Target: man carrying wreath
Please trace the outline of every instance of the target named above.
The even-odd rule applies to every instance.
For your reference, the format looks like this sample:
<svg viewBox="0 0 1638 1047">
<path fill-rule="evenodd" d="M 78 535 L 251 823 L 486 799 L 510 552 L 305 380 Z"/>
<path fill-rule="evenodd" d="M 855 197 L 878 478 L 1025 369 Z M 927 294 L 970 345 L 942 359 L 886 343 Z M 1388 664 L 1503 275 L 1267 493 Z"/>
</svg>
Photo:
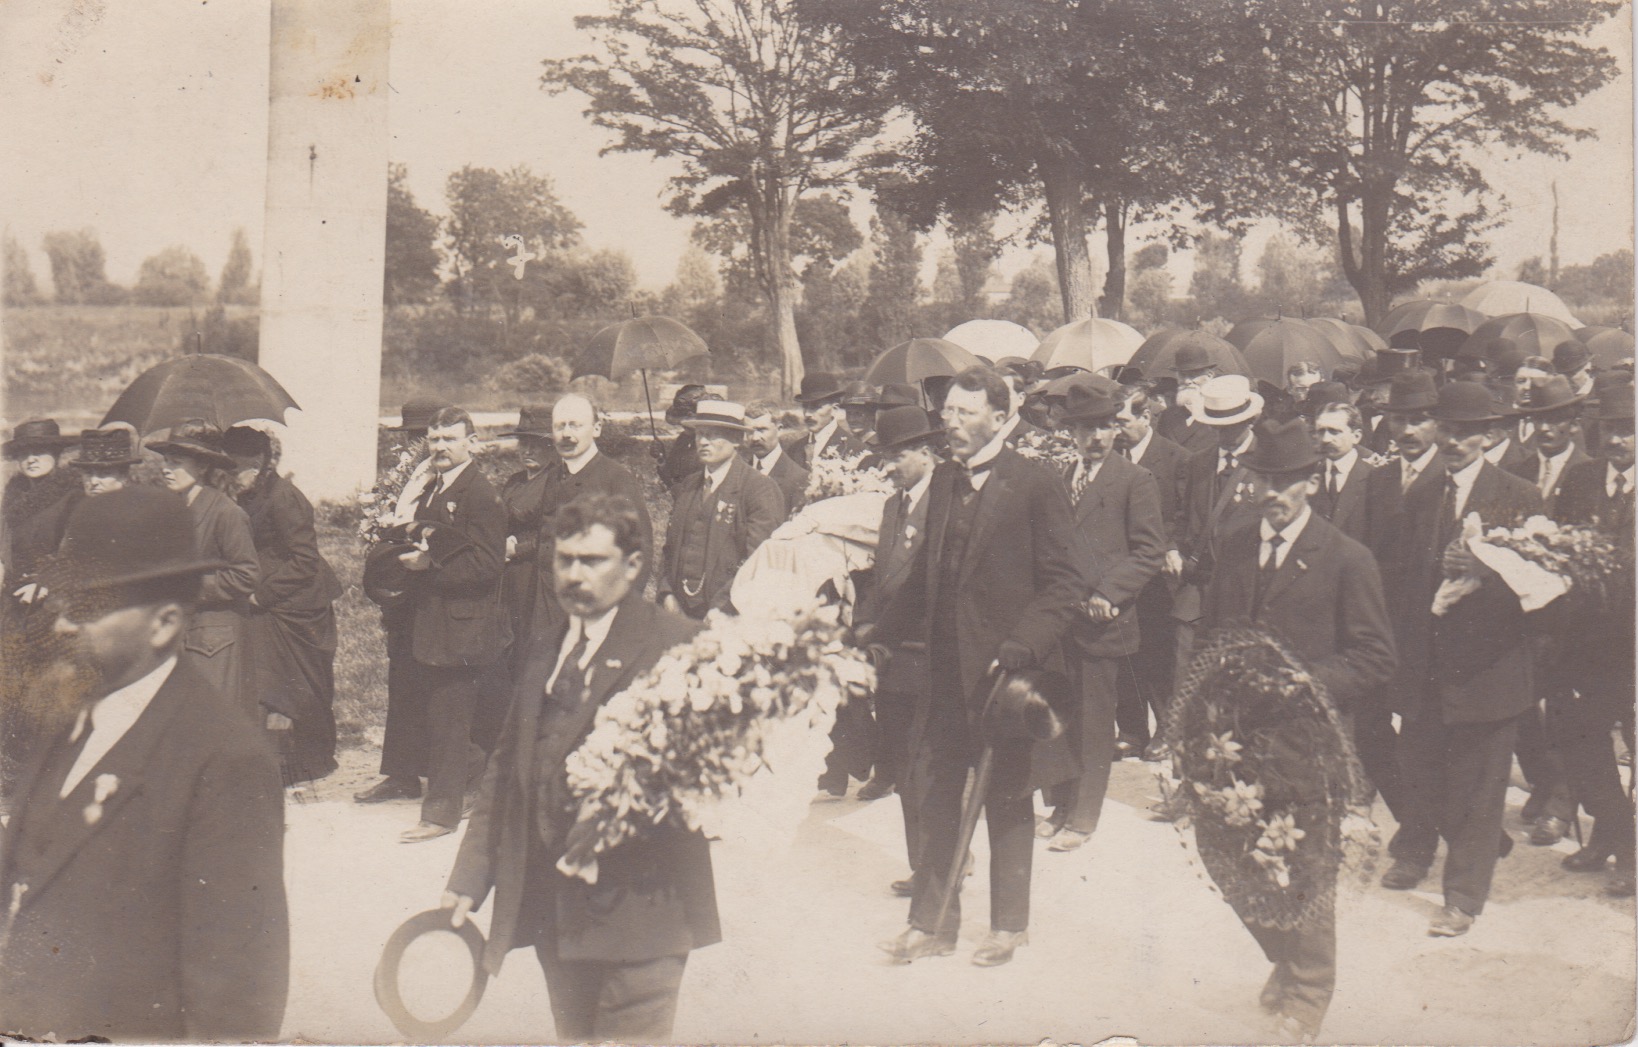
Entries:
<svg viewBox="0 0 1638 1047">
<path fill-rule="evenodd" d="M 542 637 L 518 679 L 502 740 L 490 761 L 443 900 L 456 927 L 494 890 L 495 901 L 483 963 L 496 974 L 510 949 L 532 946 L 543 968 L 559 1041 L 669 1042 L 683 970 L 689 951 L 721 940 L 708 844 L 702 834 L 665 824 L 600 855 L 595 885 L 558 871 L 578 809 L 566 775 L 566 761 L 590 733 L 597 711 L 672 648 L 698 633 L 700 624 L 646 602 L 635 584 L 644 571 L 643 512 L 626 497 L 592 492 L 559 509 L 554 521 L 553 583 L 568 620 L 552 635 Z"/>
</svg>

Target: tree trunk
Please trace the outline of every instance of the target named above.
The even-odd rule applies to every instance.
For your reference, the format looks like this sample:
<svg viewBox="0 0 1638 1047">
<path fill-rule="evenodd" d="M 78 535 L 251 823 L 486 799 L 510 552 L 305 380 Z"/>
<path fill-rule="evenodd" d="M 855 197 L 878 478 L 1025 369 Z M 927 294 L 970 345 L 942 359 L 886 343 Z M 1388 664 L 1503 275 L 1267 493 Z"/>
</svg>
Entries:
<svg viewBox="0 0 1638 1047">
<path fill-rule="evenodd" d="M 761 280 L 768 307 L 773 339 L 778 348 L 782 372 L 781 392 L 788 400 L 797 394 L 804 372 L 804 360 L 795 321 L 797 293 L 796 280 L 791 264 L 790 227 L 794 201 L 789 194 L 777 187 L 770 187 L 762 200 L 751 200 L 750 207 L 753 229 L 753 244 L 761 255 Z"/>
<path fill-rule="evenodd" d="M 1344 274 L 1359 297 L 1364 315 L 1363 326 L 1374 328 L 1388 312 L 1391 300 L 1386 269 L 1387 241 L 1389 231 L 1392 184 L 1381 185 L 1366 181 L 1361 187 L 1358 244 L 1354 243 L 1354 232 L 1349 219 L 1349 199 L 1339 198 L 1337 204 L 1338 236 Z"/>
<path fill-rule="evenodd" d="M 1108 266 L 1104 284 L 1104 292 L 1100 301 L 1100 315 L 1117 320 L 1124 319 L 1124 303 L 1126 276 L 1126 218 L 1124 204 L 1119 201 L 1111 200 L 1104 203 L 1103 208 L 1107 240 L 1107 256 Z"/>
<path fill-rule="evenodd" d="M 1092 268 L 1088 244 L 1089 229 L 1086 215 L 1083 184 L 1079 172 L 1071 161 L 1059 157 L 1040 162 L 1039 167 L 1047 206 L 1066 323 L 1093 317 L 1095 309 Z"/>
</svg>

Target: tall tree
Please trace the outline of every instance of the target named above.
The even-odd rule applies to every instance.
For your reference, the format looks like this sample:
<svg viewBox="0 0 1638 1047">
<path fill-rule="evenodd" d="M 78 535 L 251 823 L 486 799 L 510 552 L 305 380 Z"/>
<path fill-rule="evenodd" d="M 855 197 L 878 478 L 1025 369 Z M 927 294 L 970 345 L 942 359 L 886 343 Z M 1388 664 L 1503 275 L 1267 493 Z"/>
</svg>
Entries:
<svg viewBox="0 0 1638 1047">
<path fill-rule="evenodd" d="M 110 286 L 106 276 L 106 257 L 98 235 L 92 228 L 70 231 L 59 230 L 47 232 L 42 243 L 51 267 L 56 301 L 66 304 L 95 303 L 105 296 Z"/>
<path fill-rule="evenodd" d="M 437 217 L 418 205 L 407 183 L 407 165 L 400 163 L 389 164 L 384 263 L 384 301 L 387 306 L 425 302 L 437 290 L 442 259 L 438 246 L 440 223 Z"/>
<path fill-rule="evenodd" d="M 550 254 L 578 244 L 581 223 L 556 197 L 551 180 L 521 165 L 504 172 L 468 165 L 448 176 L 445 195 L 451 212 L 445 229 L 454 278 L 457 304 L 463 311 L 492 304 L 501 307 L 509 330 L 516 327 L 528 298 L 523 282 L 530 277 L 541 278 Z M 514 259 L 529 253 L 535 258 L 522 261 L 521 278 Z"/>
<path fill-rule="evenodd" d="M 1268 176 L 1288 170 L 1330 216 L 1345 275 L 1360 298 L 1368 326 L 1385 315 L 1393 295 L 1429 278 L 1451 279 L 1479 275 L 1492 261 L 1481 237 L 1493 222 L 1487 177 L 1474 160 L 1476 146 L 1498 146 L 1562 157 L 1566 143 L 1593 137 L 1593 131 L 1566 123 L 1561 110 L 1613 79 L 1618 63 L 1606 49 L 1586 43 L 1587 32 L 1625 7 L 1621 0 L 1307 0 L 1277 8 L 1267 22 L 1270 49 L 1282 55 L 1289 75 L 1271 92 L 1270 108 L 1285 116 L 1293 131 L 1269 157 Z"/>
<path fill-rule="evenodd" d="M 3 258 L 0 262 L 4 269 L 4 281 L 3 300 L 6 306 L 20 306 L 36 304 L 41 298 L 27 253 L 8 229 L 3 236 Z"/>
<path fill-rule="evenodd" d="M 200 304 L 209 298 L 210 281 L 203 261 L 187 247 L 173 244 L 144 260 L 139 269 L 137 281 L 133 289 L 133 297 L 140 305 L 175 306 Z"/>
<path fill-rule="evenodd" d="M 253 263 L 247 235 L 243 227 L 237 227 L 234 231 L 229 253 L 218 280 L 217 301 L 224 304 L 255 304 L 258 296 L 256 290 L 251 285 Z"/>
<path fill-rule="evenodd" d="M 663 4 L 656 0 L 612 0 L 611 15 L 577 17 L 576 25 L 597 40 L 601 54 L 547 61 L 541 83 L 550 92 L 574 89 L 589 98 L 588 118 L 617 135 L 606 149 L 678 157 L 685 170 L 671 182 L 670 206 L 676 213 L 710 215 L 736 207 L 750 223 L 749 253 L 779 347 L 786 393 L 794 392 L 804 371 L 804 359 L 795 322 L 797 276 L 792 261 L 791 227 L 795 204 L 808 191 L 845 185 L 853 178 L 858 148 L 878 132 L 887 103 L 871 78 L 861 77 L 838 51 L 834 33 L 800 19 L 793 0 L 691 0 Z"/>
<path fill-rule="evenodd" d="M 868 291 L 862 317 L 865 336 L 869 343 L 865 348 L 874 354 L 914 336 L 914 312 L 921 295 L 920 274 L 923 251 L 916 230 L 903 215 L 886 206 L 879 205 L 871 222 L 873 257 L 869 273 Z"/>
<path fill-rule="evenodd" d="M 954 265 L 960 284 L 961 297 L 960 304 L 967 318 L 977 318 L 985 312 L 984 289 L 989 280 L 996 260 L 1001 252 L 1001 244 L 994 234 L 994 213 L 985 211 L 958 211 L 947 216 L 946 225 L 952 243 Z"/>
</svg>

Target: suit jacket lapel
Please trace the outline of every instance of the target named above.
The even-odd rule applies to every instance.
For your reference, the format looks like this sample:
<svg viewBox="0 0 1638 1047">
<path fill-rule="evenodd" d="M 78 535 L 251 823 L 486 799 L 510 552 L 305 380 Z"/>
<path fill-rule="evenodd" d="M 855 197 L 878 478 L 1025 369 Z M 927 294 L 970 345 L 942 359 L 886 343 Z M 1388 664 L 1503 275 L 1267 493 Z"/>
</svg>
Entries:
<svg viewBox="0 0 1638 1047">
<path fill-rule="evenodd" d="M 978 503 L 970 534 L 965 547 L 959 576 L 964 583 L 975 567 L 979 556 L 1010 498 L 1012 483 L 1010 476 L 1013 467 L 1010 460 L 1016 453 L 1004 449 L 996 458 L 989 472 L 989 478 L 978 493 Z"/>
<path fill-rule="evenodd" d="M 512 738 L 517 773 L 515 779 L 521 788 L 526 789 L 532 780 L 531 765 L 534 756 L 535 742 L 539 732 L 545 699 L 546 685 L 551 676 L 568 629 L 568 619 L 565 615 L 550 644 L 540 644 L 526 665 L 517 685 L 514 700 L 517 709 L 516 728 Z"/>
<path fill-rule="evenodd" d="M 929 524 L 926 538 L 929 548 L 927 577 L 929 606 L 936 606 L 933 602 L 938 597 L 937 584 L 942 573 L 936 566 L 943 562 L 950 512 L 954 495 L 954 485 L 959 469 L 953 462 L 943 462 L 935 468 L 926 497 L 928 502 L 927 517 Z"/>
<path fill-rule="evenodd" d="M 1326 558 L 1321 551 L 1323 532 L 1323 518 L 1316 513 L 1312 515 L 1270 580 L 1262 599 L 1263 608 L 1267 607 L 1307 571 L 1310 562 L 1320 562 Z M 1260 553 L 1261 533 L 1254 531 L 1258 536 L 1257 549 Z"/>
</svg>

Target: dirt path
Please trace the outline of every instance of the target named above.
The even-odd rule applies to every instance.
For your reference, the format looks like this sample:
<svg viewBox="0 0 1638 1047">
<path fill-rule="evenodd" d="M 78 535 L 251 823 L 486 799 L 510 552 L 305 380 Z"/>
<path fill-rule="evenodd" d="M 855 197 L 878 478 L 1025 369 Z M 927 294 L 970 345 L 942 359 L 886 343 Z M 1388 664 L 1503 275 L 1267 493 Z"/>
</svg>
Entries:
<svg viewBox="0 0 1638 1047">
<path fill-rule="evenodd" d="M 1152 1043 L 1256 1042 L 1269 1036 L 1255 998 L 1269 968 L 1252 939 L 1206 883 L 1172 826 L 1148 818 L 1153 783 L 1145 764 L 1117 764 L 1102 824 L 1092 843 L 1071 854 L 1036 852 L 1031 942 L 1004 968 L 979 969 L 966 962 L 986 924 L 987 875 L 981 830 L 959 953 L 902 967 L 887 967 L 874 944 L 902 928 L 907 904 L 888 895 L 887 883 L 905 873 L 898 801 L 816 803 L 788 841 L 726 839 L 713 847 L 725 941 L 692 955 L 675 1030 L 682 1041 L 739 1043 L 1092 1042 L 1117 1034 Z M 1543 1044 L 1611 1042 L 1628 1037 L 1633 1008 L 1634 905 L 1601 895 L 1602 878 L 1563 873 L 1557 863 L 1574 845 L 1533 849 L 1518 830 L 1515 794 L 1508 822 L 1520 844 L 1498 867 L 1493 900 L 1469 936 L 1434 940 L 1423 932 L 1438 904 L 1438 866 L 1421 891 L 1394 893 L 1375 887 L 1345 892 L 1339 916 L 1339 982 L 1323 1039 L 1359 1043 Z M 415 804 L 355 805 L 350 792 L 373 779 L 374 755 L 358 753 L 305 803 L 289 807 L 287 874 L 292 906 L 293 980 L 285 1037 L 371 1044 L 401 1039 L 374 1004 L 370 981 L 381 945 L 403 918 L 436 904 L 459 837 L 407 846 L 396 837 L 416 820 Z M 542 979 L 532 953 L 518 952 L 490 987 L 476 1015 L 457 1034 L 463 1042 L 543 1043 L 554 1035 Z"/>
</svg>

